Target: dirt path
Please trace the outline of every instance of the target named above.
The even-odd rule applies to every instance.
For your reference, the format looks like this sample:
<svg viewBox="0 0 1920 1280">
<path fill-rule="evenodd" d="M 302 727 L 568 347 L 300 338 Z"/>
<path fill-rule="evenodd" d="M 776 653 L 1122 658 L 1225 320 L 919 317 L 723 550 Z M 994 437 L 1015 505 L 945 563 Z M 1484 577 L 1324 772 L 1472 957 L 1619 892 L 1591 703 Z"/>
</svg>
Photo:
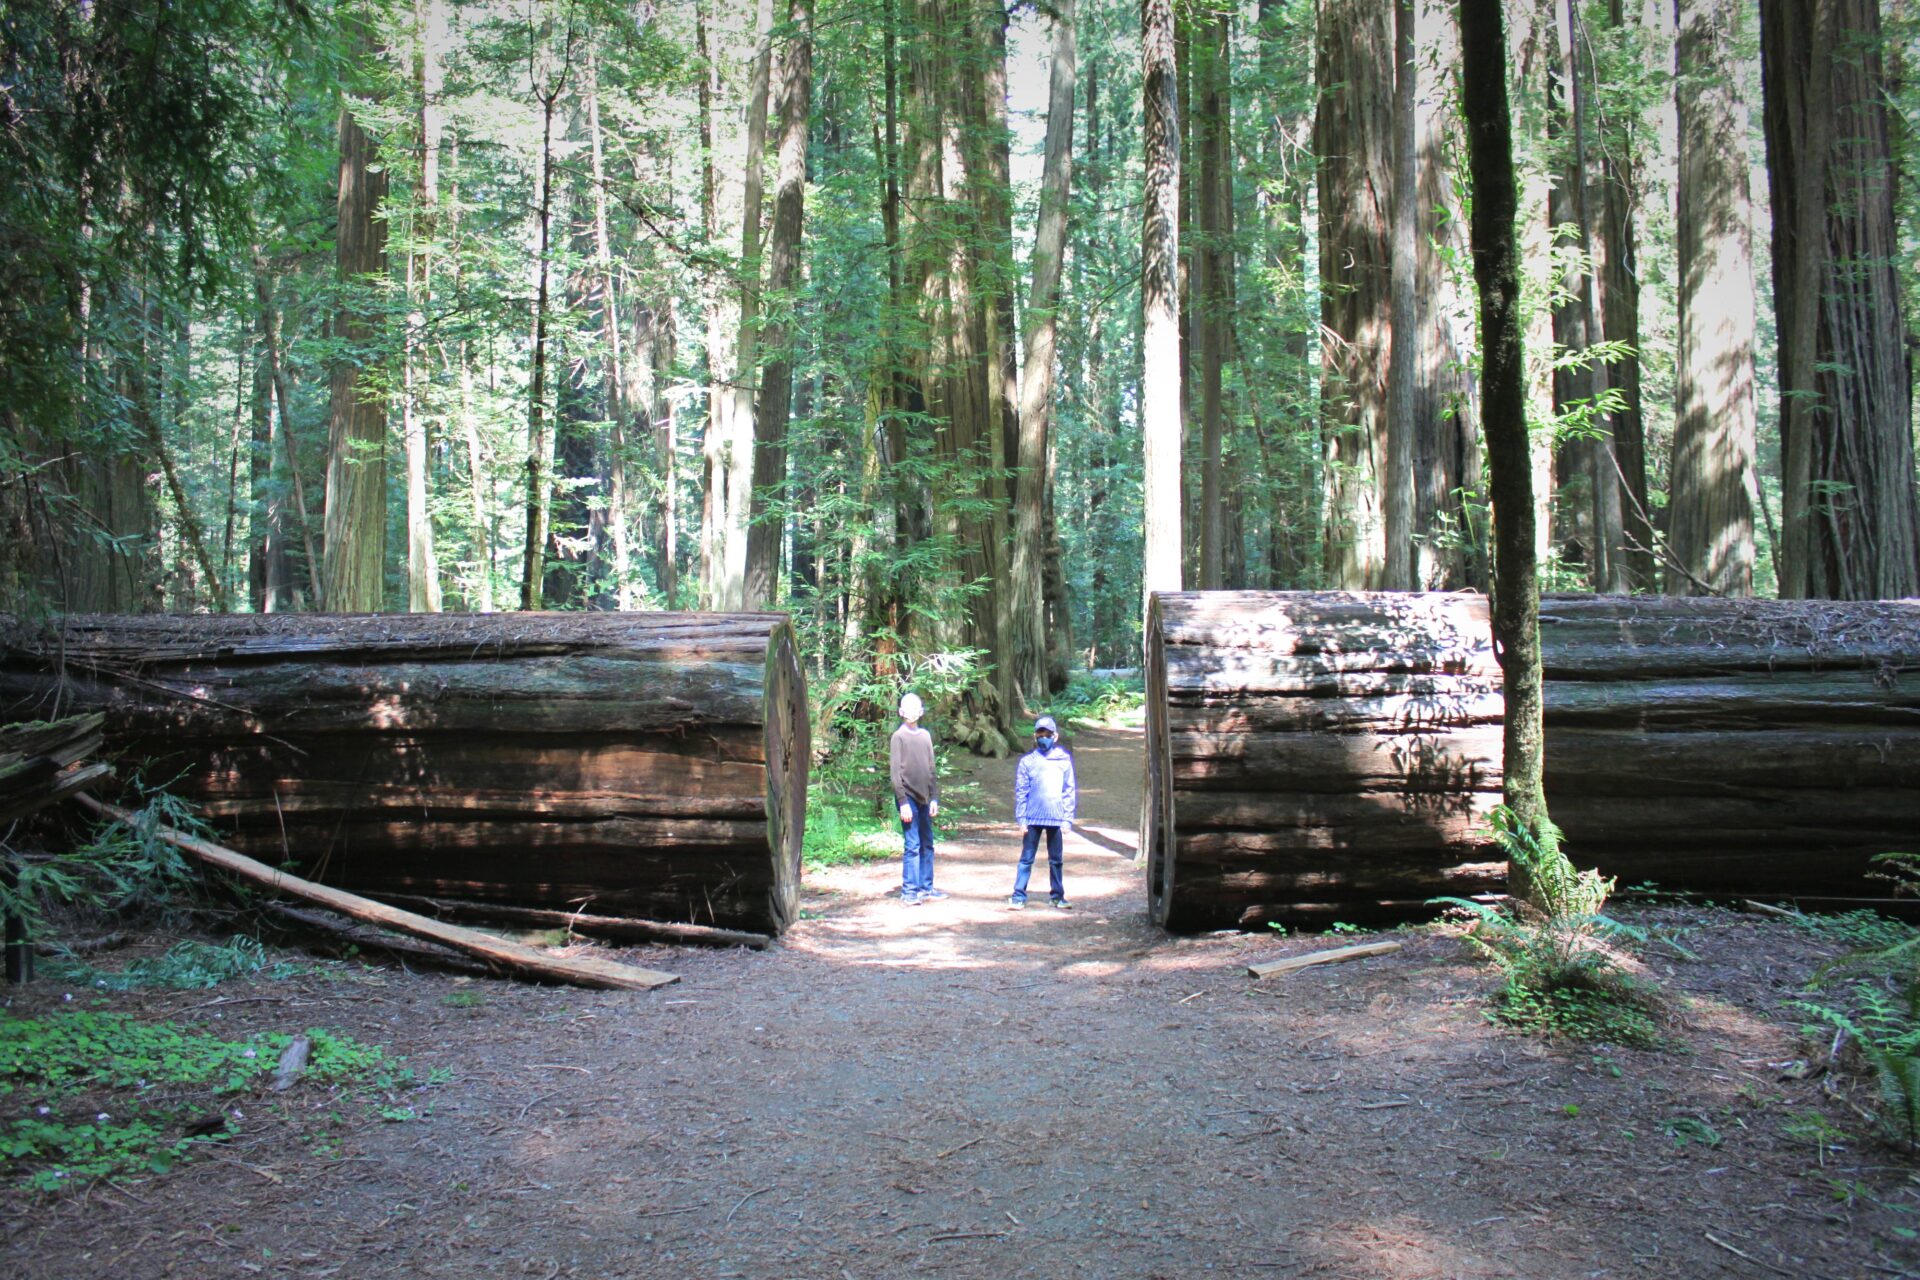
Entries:
<svg viewBox="0 0 1920 1280">
<path fill-rule="evenodd" d="M 1815 1082 L 1786 1080 L 1771 1065 L 1800 1051 L 1759 1009 L 1779 1007 L 1822 953 L 1781 925 L 1717 913 L 1668 913 L 1702 960 L 1673 963 L 1670 980 L 1693 993 L 1681 1054 L 1542 1045 L 1489 1027 L 1481 1013 L 1489 978 L 1449 939 L 1416 932 L 1401 954 L 1255 986 L 1240 971 L 1246 960 L 1326 945 L 1321 939 L 1166 938 L 1144 921 L 1141 869 L 1125 857 L 1138 804 L 1138 736 L 1090 732 L 1077 737 L 1085 826 L 1066 849 L 1070 913 L 1004 910 L 1017 843 L 1004 814 L 1013 762 L 978 764 L 984 818 L 941 832 L 936 877 L 953 898 L 917 908 L 897 903 L 898 863 L 840 870 L 811 880 L 805 921 L 771 953 L 635 950 L 633 959 L 682 972 L 683 984 L 643 996 L 545 990 L 380 969 L 349 978 L 263 984 L 178 1016 L 233 1030 L 323 1024 L 381 1041 L 453 1076 L 424 1121 L 361 1124 L 339 1149 L 315 1153 L 296 1125 L 250 1132 L 214 1158 L 163 1179 L 47 1204 L 8 1195 L 0 1273 L 30 1277 L 449 1276 L 772 1278 L 1330 1276 L 1336 1277 L 1871 1276 L 1912 1274 L 1915 1186 L 1878 1147 L 1819 1150 L 1786 1136 L 1800 1112 L 1844 1118 Z M 1675 1138 L 1680 1116 L 1694 1116 L 1719 1145 Z M 39 990 L 14 1007 L 57 1002 L 61 993 Z"/>
</svg>

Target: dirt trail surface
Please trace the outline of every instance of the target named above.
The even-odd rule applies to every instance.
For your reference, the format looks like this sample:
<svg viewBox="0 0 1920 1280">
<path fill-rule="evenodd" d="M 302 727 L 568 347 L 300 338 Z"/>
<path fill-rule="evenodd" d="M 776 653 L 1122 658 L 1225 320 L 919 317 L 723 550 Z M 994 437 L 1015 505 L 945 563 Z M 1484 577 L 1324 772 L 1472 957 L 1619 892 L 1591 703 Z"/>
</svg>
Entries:
<svg viewBox="0 0 1920 1280">
<path fill-rule="evenodd" d="M 1032 908 L 1006 910 L 1018 835 L 1009 824 L 1012 760 L 974 764 L 981 815 L 941 825 L 935 878 L 953 897 L 920 907 L 897 902 L 898 862 L 810 876 L 806 919 L 771 952 L 638 948 L 617 955 L 683 974 L 683 983 L 647 994 L 590 993 L 363 966 L 198 992 L 114 996 L 115 1007 L 229 1033 L 325 1026 L 386 1045 L 453 1080 L 425 1094 L 425 1118 L 385 1124 L 313 1087 L 180 1172 L 51 1200 L 5 1190 L 0 1274 L 19 1277 L 670 1277 L 736 1278 L 1329 1276 L 1333 1277 L 1868 1276 L 1920 1274 L 1916 1185 L 1897 1157 L 1865 1140 L 1825 1148 L 1792 1139 L 1797 1117 L 1864 1128 L 1845 1101 L 1772 1065 L 1809 1054 L 1782 1008 L 1831 948 L 1780 922 L 1689 908 L 1654 912 L 1697 956 L 1652 962 L 1684 1000 L 1679 1052 L 1542 1044 L 1490 1026 L 1481 1013 L 1493 980 L 1450 936 L 1416 930 L 1399 953 L 1254 984 L 1244 964 L 1365 938 L 1167 937 L 1145 922 L 1142 869 L 1128 858 L 1139 801 L 1138 735 L 1085 731 L 1077 735 L 1083 826 L 1067 842 L 1068 913 L 1047 909 L 1043 853 Z M 9 999 L 16 1013 L 56 1007 L 65 993 L 43 982 Z M 317 1145 L 300 1116 L 345 1113 L 344 1136 Z"/>
</svg>

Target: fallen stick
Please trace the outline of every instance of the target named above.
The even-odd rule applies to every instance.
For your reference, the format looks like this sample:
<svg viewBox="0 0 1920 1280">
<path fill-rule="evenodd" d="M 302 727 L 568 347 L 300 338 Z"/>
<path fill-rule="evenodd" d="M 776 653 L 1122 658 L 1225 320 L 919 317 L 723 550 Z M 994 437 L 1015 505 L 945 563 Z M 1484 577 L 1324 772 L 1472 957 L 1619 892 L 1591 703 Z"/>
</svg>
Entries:
<svg viewBox="0 0 1920 1280">
<path fill-rule="evenodd" d="M 1390 954 L 1401 950 L 1404 944 L 1397 942 L 1379 942 L 1319 951 L 1262 963 L 1248 965 L 1247 970 L 1249 976 L 1259 979 L 1322 964 L 1335 963 L 1372 956 Z"/>
<path fill-rule="evenodd" d="M 590 958 L 558 957 L 481 932 L 438 921 L 284 873 L 227 848 L 156 825 L 153 835 L 206 863 L 274 891 L 306 899 L 348 916 L 475 955 L 496 967 L 518 975 L 551 979 L 576 985 L 607 989 L 648 990 L 679 981 L 677 975 Z M 89 810 L 131 826 L 137 825 L 136 815 L 83 794 L 77 800 Z"/>
<path fill-rule="evenodd" d="M 658 941 L 725 947 L 767 948 L 773 939 L 766 934 L 717 927 L 575 913 L 566 911 L 464 900 L 381 893 L 378 900 L 448 918 L 477 921 L 487 921 L 546 928 L 563 928 L 580 934 L 615 941 Z"/>
</svg>

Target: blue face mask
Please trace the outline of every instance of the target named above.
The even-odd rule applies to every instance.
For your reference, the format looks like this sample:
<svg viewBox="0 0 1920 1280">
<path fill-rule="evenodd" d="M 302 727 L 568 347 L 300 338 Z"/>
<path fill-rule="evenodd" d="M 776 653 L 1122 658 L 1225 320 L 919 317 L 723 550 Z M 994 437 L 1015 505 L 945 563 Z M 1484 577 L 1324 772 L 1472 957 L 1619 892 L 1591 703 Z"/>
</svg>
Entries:
<svg viewBox="0 0 1920 1280">
<path fill-rule="evenodd" d="M 1055 739 L 1054 735 L 1047 733 L 1036 734 L 1035 740 L 1037 747 L 1042 750 L 1048 750 L 1054 745 Z"/>
</svg>

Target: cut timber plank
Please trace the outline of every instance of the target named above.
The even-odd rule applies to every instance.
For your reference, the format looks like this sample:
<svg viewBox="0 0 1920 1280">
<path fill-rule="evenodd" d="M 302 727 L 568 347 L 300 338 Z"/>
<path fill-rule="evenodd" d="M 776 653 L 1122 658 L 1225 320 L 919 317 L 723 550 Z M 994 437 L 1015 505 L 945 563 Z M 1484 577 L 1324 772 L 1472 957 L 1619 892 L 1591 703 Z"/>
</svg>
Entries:
<svg viewBox="0 0 1920 1280">
<path fill-rule="evenodd" d="M 1372 956 L 1390 954 L 1401 950 L 1404 944 L 1397 942 L 1378 942 L 1320 951 L 1247 966 L 1247 971 L 1250 977 L 1263 978 L 1322 964 L 1337 963 Z"/>
<path fill-rule="evenodd" d="M 154 831 L 159 838 L 206 863 L 273 890 L 304 898 L 351 917 L 458 949 L 519 975 L 552 979 L 580 986 L 611 989 L 648 990 L 679 981 L 678 975 L 589 958 L 561 958 L 481 932 L 451 925 L 284 873 L 227 848 L 159 826 Z M 80 802 L 90 810 L 132 826 L 137 819 L 131 812 L 81 795 Z"/>
</svg>

